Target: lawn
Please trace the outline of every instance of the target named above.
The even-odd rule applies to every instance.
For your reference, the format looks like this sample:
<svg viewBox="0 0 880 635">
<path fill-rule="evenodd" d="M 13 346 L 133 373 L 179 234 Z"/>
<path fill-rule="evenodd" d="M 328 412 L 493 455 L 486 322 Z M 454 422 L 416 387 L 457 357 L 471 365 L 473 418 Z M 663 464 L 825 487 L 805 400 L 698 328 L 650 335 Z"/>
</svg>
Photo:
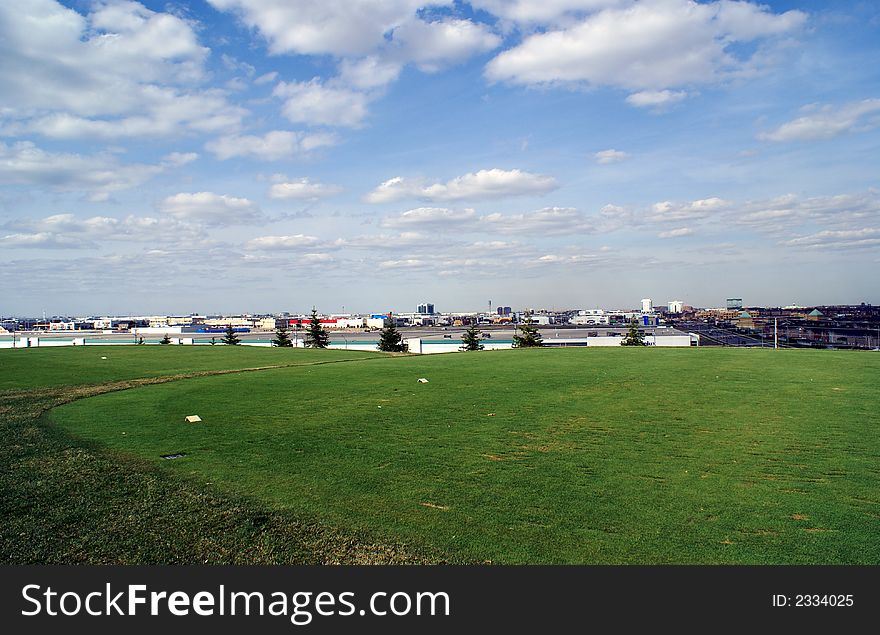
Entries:
<svg viewBox="0 0 880 635">
<path fill-rule="evenodd" d="M 0 393 L 15 389 L 29 389 L 52 386 L 93 384 L 139 378 L 230 369 L 261 367 L 318 361 L 336 361 L 346 359 L 364 359 L 379 354 L 375 353 L 338 350 L 317 351 L 306 349 L 278 348 L 243 346 L 124 346 L 92 345 L 76 347 L 45 347 L 33 349 L 20 348 L 0 350 Z"/>
<path fill-rule="evenodd" d="M 405 357 L 349 357 L 360 360 L 192 378 L 96 396 L 58 407 L 42 425 L 59 426 L 90 452 L 102 452 L 120 462 L 139 456 L 139 467 L 199 492 L 200 487 L 282 518 L 315 520 L 341 535 L 365 536 L 378 544 L 403 544 L 414 553 L 440 553 L 455 561 L 521 563 L 880 563 L 880 393 L 876 386 L 880 357 L 874 353 L 721 349 L 566 349 L 509 351 Z M 202 423 L 184 424 L 189 414 L 199 414 Z M 178 358 L 165 367 L 184 369 Z M 139 360 L 159 373 L 155 361 Z"/>
</svg>

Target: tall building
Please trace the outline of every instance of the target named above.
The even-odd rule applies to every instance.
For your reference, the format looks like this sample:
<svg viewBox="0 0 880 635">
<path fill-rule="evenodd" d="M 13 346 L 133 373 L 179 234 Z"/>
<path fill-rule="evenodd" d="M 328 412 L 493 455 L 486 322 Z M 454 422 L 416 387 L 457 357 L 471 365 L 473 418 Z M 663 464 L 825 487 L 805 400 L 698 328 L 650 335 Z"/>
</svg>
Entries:
<svg viewBox="0 0 880 635">
<path fill-rule="evenodd" d="M 683 301 L 677 300 L 673 300 L 668 303 L 668 312 L 673 314 L 677 314 L 682 313 L 683 309 Z"/>
<path fill-rule="evenodd" d="M 435 313 L 434 304 L 426 302 L 418 305 L 417 310 L 417 314 L 427 315 L 431 315 Z"/>
<path fill-rule="evenodd" d="M 646 298 L 641 300 L 642 312 L 647 313 L 653 312 L 653 303 L 651 298 Z"/>
<path fill-rule="evenodd" d="M 500 316 L 507 316 L 511 315 L 512 311 L 511 307 L 507 306 L 498 306 L 497 309 L 497 314 Z"/>
</svg>

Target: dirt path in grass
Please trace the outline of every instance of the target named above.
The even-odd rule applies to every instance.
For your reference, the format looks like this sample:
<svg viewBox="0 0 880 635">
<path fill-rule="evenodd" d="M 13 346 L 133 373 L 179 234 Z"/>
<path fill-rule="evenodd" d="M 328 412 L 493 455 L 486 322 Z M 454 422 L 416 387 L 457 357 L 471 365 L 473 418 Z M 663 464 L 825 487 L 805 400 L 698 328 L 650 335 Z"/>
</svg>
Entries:
<svg viewBox="0 0 880 635">
<path fill-rule="evenodd" d="M 450 562 L 450 558 L 427 548 L 404 544 L 390 544 L 325 525 L 319 520 L 266 510 L 253 500 L 235 498 L 207 484 L 181 479 L 144 460 L 129 455 L 87 445 L 48 422 L 45 413 L 59 405 L 100 394 L 199 377 L 269 370 L 280 368 L 367 360 L 344 360 L 196 372 L 87 385 L 0 392 L 0 529 L 0 564 L 426 564 Z"/>
</svg>

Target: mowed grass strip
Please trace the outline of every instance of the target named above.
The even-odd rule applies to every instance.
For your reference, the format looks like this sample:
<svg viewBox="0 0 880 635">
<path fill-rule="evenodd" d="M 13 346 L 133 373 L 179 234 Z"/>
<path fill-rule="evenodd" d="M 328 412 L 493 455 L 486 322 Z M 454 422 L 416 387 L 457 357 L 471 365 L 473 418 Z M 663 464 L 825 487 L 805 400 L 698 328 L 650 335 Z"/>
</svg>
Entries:
<svg viewBox="0 0 880 635">
<path fill-rule="evenodd" d="M 686 350 L 569 349 L 507 351 L 378 359 L 367 362 L 284 368 L 243 375 L 198 378 L 106 395 L 66 405 L 52 412 L 52 419 L 74 435 L 148 461 L 190 483 L 204 483 L 277 512 L 315 518 L 341 530 L 377 536 L 380 540 L 427 546 L 467 561 L 520 563 L 880 563 L 880 439 L 878 423 L 880 357 L 870 353 L 717 349 Z M 183 423 L 189 414 L 199 414 L 201 424 Z"/>
<path fill-rule="evenodd" d="M 155 377 L 192 372 L 288 365 L 324 361 L 360 360 L 381 355 L 377 353 L 342 350 L 322 350 L 246 346 L 202 345 L 195 346 L 159 345 L 87 345 L 76 347 L 53 347 L 6 349 L 0 351 L 0 393 L 15 390 L 30 390 L 43 387 L 94 384 L 146 377 Z"/>
<path fill-rule="evenodd" d="M 427 563 L 447 561 L 442 555 L 416 550 L 407 545 L 376 541 L 367 535 L 341 532 L 315 518 L 269 510 L 252 499 L 237 498 L 204 482 L 186 480 L 134 455 L 85 444 L 44 420 L 45 411 L 60 404 L 106 392 L 183 379 L 184 374 L 98 383 L 107 369 L 87 363 L 80 351 L 55 349 L 48 355 L 27 355 L 19 369 L 19 386 L 31 375 L 41 384 L 51 381 L 69 385 L 0 391 L 0 548 L 0 562 L 7 564 L 43 563 L 182 564 L 230 564 Z M 217 348 L 207 356 L 187 357 L 193 350 L 154 348 L 150 351 L 100 347 L 106 357 L 127 362 L 116 367 L 120 375 L 141 375 L 213 366 L 217 371 L 198 370 L 191 374 L 239 372 L 237 365 L 261 367 L 269 363 L 335 363 L 346 358 L 333 351 L 283 351 L 282 357 L 268 349 Z M 57 363 L 56 369 L 44 374 L 46 359 Z M 61 368 L 81 371 L 73 378 L 59 372 Z M 355 354 L 346 356 L 353 361 L 369 358 Z"/>
</svg>

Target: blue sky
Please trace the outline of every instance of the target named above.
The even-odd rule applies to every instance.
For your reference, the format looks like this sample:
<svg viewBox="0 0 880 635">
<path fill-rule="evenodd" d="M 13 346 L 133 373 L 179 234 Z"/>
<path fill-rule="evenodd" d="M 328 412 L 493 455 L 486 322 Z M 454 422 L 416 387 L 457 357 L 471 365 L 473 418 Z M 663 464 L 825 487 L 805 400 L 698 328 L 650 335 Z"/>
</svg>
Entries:
<svg viewBox="0 0 880 635">
<path fill-rule="evenodd" d="M 641 298 L 719 307 L 727 296 L 765 305 L 880 302 L 880 6 L 873 2 L 752 2 L 668 0 L 476 0 L 428 4 L 407 0 L 212 0 L 186 2 L 0 2 L 0 262 L 7 277 L 0 314 L 74 314 L 304 311 L 409 311 L 426 299 L 442 310 L 474 310 L 493 305 L 554 308 L 635 307 Z"/>
</svg>

